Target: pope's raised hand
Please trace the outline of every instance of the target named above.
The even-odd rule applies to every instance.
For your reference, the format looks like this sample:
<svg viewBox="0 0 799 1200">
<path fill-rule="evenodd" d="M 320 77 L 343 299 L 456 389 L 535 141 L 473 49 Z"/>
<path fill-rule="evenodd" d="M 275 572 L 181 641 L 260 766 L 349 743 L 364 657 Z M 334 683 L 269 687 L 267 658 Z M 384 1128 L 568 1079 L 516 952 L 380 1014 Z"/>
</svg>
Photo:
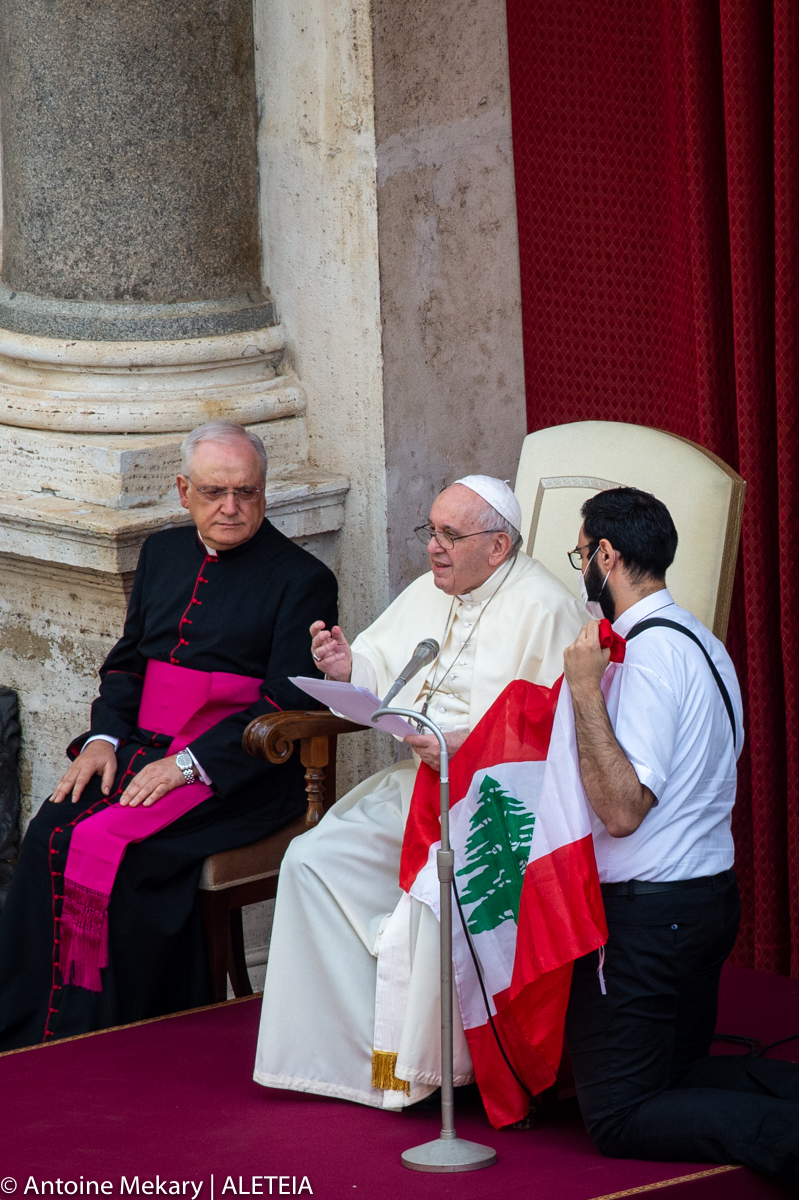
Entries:
<svg viewBox="0 0 799 1200">
<path fill-rule="evenodd" d="M 323 621 L 317 621 L 309 628 L 312 639 L 311 650 L 315 662 L 328 678 L 341 682 L 349 682 L 351 678 L 352 664 L 352 655 L 350 647 L 339 626 L 335 626 L 328 632 Z"/>
</svg>

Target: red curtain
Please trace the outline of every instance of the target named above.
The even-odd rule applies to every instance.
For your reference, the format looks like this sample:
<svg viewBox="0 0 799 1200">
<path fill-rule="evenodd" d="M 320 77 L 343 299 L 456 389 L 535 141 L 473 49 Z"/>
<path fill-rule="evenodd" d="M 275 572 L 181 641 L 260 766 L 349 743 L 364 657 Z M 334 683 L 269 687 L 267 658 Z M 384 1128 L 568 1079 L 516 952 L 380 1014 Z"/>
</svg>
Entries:
<svg viewBox="0 0 799 1200">
<path fill-rule="evenodd" d="M 797 592 L 799 569 L 799 437 L 796 426 L 799 317 L 799 2 L 793 0 L 708 0 L 507 0 L 529 428 L 583 419 L 610 419 L 656 426 L 702 443 L 738 469 L 748 483 L 741 552 L 728 642 L 746 694 L 748 744 L 741 762 L 734 824 L 745 916 L 735 954 L 739 963 L 799 976 L 799 654 Z"/>
</svg>

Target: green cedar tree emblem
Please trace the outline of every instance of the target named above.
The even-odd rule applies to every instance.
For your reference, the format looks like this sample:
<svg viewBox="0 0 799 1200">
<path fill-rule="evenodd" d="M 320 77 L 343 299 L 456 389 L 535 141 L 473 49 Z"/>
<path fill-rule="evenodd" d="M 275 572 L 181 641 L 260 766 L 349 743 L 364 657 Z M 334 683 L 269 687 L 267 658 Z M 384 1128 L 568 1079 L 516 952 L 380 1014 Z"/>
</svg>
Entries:
<svg viewBox="0 0 799 1200">
<path fill-rule="evenodd" d="M 524 873 L 528 860 L 535 819 L 519 800 L 507 794 L 497 781 L 486 775 L 479 788 L 480 800 L 470 822 L 470 833 L 465 846 L 466 865 L 455 873 L 469 877 L 467 885 L 460 897 L 463 904 L 475 904 L 467 919 L 470 931 L 475 934 L 488 931 L 511 919 L 517 922 Z"/>
</svg>

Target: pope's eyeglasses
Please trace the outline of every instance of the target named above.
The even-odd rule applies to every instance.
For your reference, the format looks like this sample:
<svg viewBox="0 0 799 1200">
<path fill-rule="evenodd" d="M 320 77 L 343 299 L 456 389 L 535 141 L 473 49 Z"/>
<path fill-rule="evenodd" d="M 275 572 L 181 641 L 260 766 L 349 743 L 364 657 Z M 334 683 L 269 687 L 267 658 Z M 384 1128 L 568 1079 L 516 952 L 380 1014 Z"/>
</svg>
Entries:
<svg viewBox="0 0 799 1200">
<path fill-rule="evenodd" d="M 446 551 L 453 549 L 455 542 L 476 536 L 506 532 L 498 529 L 482 530 L 463 535 L 452 535 L 445 532 L 436 530 L 428 523 L 415 527 L 414 532 L 419 540 L 424 544 L 428 544 L 431 538 L 435 538 L 441 548 Z"/>
</svg>

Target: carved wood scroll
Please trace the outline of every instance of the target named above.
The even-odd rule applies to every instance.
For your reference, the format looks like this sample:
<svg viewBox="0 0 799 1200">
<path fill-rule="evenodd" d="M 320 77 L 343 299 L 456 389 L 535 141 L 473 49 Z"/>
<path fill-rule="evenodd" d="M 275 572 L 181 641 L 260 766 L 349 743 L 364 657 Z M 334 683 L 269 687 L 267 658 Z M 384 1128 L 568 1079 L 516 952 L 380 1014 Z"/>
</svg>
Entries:
<svg viewBox="0 0 799 1200">
<path fill-rule="evenodd" d="M 360 731 L 365 727 L 343 719 L 326 710 L 314 711 L 292 711 L 272 713 L 258 717 L 249 724 L 243 736 L 243 747 L 250 756 L 279 765 L 289 760 L 293 752 L 295 741 L 300 740 L 300 759 L 306 770 L 305 775 L 308 806 L 305 823 L 309 826 L 317 825 L 324 812 L 325 784 L 325 772 L 330 760 L 330 740 L 342 734 Z"/>
</svg>

